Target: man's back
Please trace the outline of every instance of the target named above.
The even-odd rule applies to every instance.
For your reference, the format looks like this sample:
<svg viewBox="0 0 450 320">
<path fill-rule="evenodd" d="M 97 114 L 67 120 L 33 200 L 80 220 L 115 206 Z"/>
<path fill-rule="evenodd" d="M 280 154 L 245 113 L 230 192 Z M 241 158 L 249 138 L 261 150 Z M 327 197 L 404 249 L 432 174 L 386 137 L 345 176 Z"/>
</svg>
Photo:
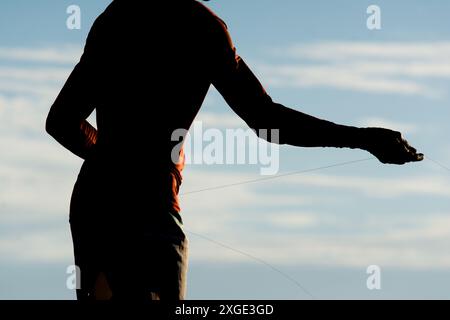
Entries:
<svg viewBox="0 0 450 320">
<path fill-rule="evenodd" d="M 81 171 L 74 194 L 72 207 L 76 208 L 78 203 L 86 204 L 99 203 L 104 211 L 110 203 L 113 208 L 141 208 L 145 203 L 153 202 L 154 206 L 167 210 L 179 211 L 177 195 L 181 183 L 182 157 L 177 165 L 171 160 L 172 151 L 179 141 L 172 141 L 172 133 L 177 129 L 189 129 L 202 103 L 211 83 L 212 60 L 208 57 L 214 54 L 211 49 L 216 43 L 211 39 L 220 39 L 220 33 L 226 34 L 223 23 L 204 6 L 194 0 L 182 0 L 166 2 L 115 0 L 96 21 L 90 31 L 83 56 L 54 104 L 66 105 L 72 103 L 80 116 L 84 117 L 96 109 L 98 132 L 86 125 L 93 140 L 85 157 L 86 161 Z M 234 50 L 224 41 L 220 49 L 213 50 L 227 52 L 234 60 Z M 71 212 L 72 219 L 81 213 Z M 81 209 L 72 211 L 85 212 L 84 204 Z M 87 190 L 96 190 L 94 196 Z M 66 107 L 67 113 L 72 110 Z M 115 199 L 114 203 L 107 199 Z"/>
</svg>

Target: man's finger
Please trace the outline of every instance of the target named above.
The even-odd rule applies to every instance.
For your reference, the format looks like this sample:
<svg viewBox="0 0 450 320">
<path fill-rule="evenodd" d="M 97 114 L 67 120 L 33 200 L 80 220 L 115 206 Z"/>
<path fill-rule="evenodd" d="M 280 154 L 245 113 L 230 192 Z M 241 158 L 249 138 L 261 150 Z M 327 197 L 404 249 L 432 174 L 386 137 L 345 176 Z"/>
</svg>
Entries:
<svg viewBox="0 0 450 320">
<path fill-rule="evenodd" d="M 410 153 L 410 157 L 408 158 L 410 158 L 409 162 L 418 162 L 423 160 L 424 159 L 424 155 L 421 153 Z"/>
<path fill-rule="evenodd" d="M 417 154 L 416 152 L 416 161 L 423 161 L 424 159 L 424 154 L 420 153 Z"/>
</svg>

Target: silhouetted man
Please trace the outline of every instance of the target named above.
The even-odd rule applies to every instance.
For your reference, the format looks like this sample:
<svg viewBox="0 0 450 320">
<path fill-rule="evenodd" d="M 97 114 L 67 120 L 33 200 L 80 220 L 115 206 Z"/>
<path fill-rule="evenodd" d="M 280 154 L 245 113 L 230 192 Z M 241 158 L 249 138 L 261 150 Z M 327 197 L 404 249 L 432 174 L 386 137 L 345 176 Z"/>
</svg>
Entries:
<svg viewBox="0 0 450 320">
<path fill-rule="evenodd" d="M 400 133 L 385 129 L 349 127 L 318 119 L 273 102 L 241 57 L 237 56 L 225 23 L 199 2 L 192 0 L 153 1 L 115 0 L 95 22 L 89 34 L 83 55 L 51 108 L 46 125 L 47 131 L 66 148 L 85 160 L 74 188 L 70 210 L 70 219 L 76 264 L 81 269 L 81 288 L 76 292 L 79 300 L 104 298 L 127 299 L 183 299 L 185 292 L 187 260 L 187 240 L 183 231 L 177 195 L 181 184 L 182 161 L 172 162 L 171 152 L 178 142 L 170 140 L 172 132 L 177 129 L 189 129 L 212 83 L 233 109 L 252 129 L 279 129 L 279 143 L 303 147 L 344 147 L 368 150 L 384 163 L 402 164 L 423 158 L 401 138 Z M 95 108 L 97 117 L 97 130 L 86 121 Z"/>
</svg>

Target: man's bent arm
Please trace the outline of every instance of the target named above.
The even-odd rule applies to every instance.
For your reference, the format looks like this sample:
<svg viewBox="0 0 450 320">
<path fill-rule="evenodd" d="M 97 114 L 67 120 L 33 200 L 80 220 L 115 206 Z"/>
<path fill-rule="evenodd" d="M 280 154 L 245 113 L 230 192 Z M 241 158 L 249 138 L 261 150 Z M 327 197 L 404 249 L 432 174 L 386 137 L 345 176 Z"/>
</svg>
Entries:
<svg viewBox="0 0 450 320">
<path fill-rule="evenodd" d="M 87 80 L 83 73 L 84 63 L 82 58 L 81 62 L 76 66 L 51 108 L 46 123 L 46 130 L 52 136 L 64 147 L 80 157 L 86 160 L 97 139 L 97 131 L 86 119 L 92 112 L 94 108 L 89 98 L 89 84 L 85 83 Z"/>
</svg>

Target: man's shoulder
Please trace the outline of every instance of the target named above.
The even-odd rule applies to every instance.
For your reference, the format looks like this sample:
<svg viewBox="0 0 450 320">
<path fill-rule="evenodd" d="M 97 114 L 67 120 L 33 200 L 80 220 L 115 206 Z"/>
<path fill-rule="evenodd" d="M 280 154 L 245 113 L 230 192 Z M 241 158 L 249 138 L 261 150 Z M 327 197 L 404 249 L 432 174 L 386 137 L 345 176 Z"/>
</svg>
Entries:
<svg viewBox="0 0 450 320">
<path fill-rule="evenodd" d="M 227 29 L 227 26 L 225 22 L 213 11 L 205 5 L 199 1 L 195 0 L 191 1 L 194 14 L 196 18 L 203 19 L 204 23 L 210 26 L 214 26 L 215 25 Z"/>
</svg>

